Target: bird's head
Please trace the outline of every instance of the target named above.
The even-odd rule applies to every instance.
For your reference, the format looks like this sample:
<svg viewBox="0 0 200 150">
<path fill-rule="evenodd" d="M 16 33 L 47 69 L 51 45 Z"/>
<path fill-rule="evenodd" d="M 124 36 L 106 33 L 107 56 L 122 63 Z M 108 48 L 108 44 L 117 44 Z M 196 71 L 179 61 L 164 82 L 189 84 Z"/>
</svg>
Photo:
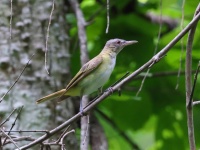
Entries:
<svg viewBox="0 0 200 150">
<path fill-rule="evenodd" d="M 137 43 L 139 41 L 132 40 L 134 41 L 128 41 L 121 39 L 112 39 L 108 41 L 107 42 L 104 48 L 106 50 L 108 50 L 117 54 L 126 46 Z"/>
</svg>

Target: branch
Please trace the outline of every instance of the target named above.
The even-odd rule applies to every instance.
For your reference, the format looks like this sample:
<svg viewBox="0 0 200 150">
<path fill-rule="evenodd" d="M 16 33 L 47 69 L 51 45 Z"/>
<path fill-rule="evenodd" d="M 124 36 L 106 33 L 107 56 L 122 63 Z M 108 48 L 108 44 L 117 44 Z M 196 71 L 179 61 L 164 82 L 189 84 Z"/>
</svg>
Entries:
<svg viewBox="0 0 200 150">
<path fill-rule="evenodd" d="M 87 46 L 87 39 L 85 30 L 86 22 L 84 18 L 83 14 L 79 6 L 79 2 L 78 4 L 77 0 L 69 0 L 70 3 L 76 15 L 77 21 L 78 31 L 79 43 L 80 41 L 79 45 L 80 44 L 81 61 L 82 65 L 86 63 L 89 59 L 88 57 Z"/>
<path fill-rule="evenodd" d="M 82 10 L 80 8 L 79 4 L 77 0 L 71 0 L 69 1 L 76 15 L 77 20 L 78 32 L 79 42 L 80 46 L 81 60 L 81 64 L 84 65 L 89 60 L 87 48 L 87 38 L 85 29 L 86 23 Z M 81 140 L 80 149 L 83 150 L 88 150 L 89 140 L 89 133 L 86 133 L 90 130 L 86 130 L 90 127 L 89 126 L 88 122 L 87 117 L 82 117 L 81 120 Z M 88 96 L 82 96 L 80 101 L 80 105 L 81 107 L 85 107 L 88 104 L 89 100 Z"/>
<path fill-rule="evenodd" d="M 200 101 L 194 101 L 193 103 L 193 107 L 195 105 L 199 105 L 200 103 Z"/>
<path fill-rule="evenodd" d="M 154 56 L 146 63 L 142 66 L 127 77 L 111 88 L 115 91 L 118 90 L 121 86 L 125 85 L 128 81 L 133 80 L 133 78 L 143 71 L 144 70 L 151 66 L 152 66 L 162 58 L 163 58 L 168 51 L 188 32 L 199 19 L 200 17 L 200 13 L 199 12 L 194 18 L 176 37 L 158 53 Z M 55 134 L 65 128 L 72 123 L 81 118 L 82 114 L 83 113 L 85 114 L 91 110 L 99 103 L 105 99 L 107 97 L 113 93 L 111 90 L 108 90 L 105 92 L 98 98 L 92 103 L 90 105 L 83 109 L 83 112 L 78 113 L 62 124 L 50 131 L 49 132 L 49 133 L 44 135 L 40 137 L 36 140 L 26 145 L 21 147 L 21 150 L 25 150 L 37 144 L 42 142 Z"/>
<path fill-rule="evenodd" d="M 10 131 L 9 129 L 9 131 L 5 130 L 4 132 L 16 132 L 20 133 L 25 132 L 33 132 L 38 133 L 39 131 L 39 133 L 43 132 L 47 134 L 48 134 L 49 131 L 47 130 L 14 130 Z"/>
<path fill-rule="evenodd" d="M 191 85 L 192 77 L 192 73 L 191 75 L 192 69 L 191 70 L 192 62 L 192 46 L 195 32 L 197 24 L 197 22 L 195 22 L 189 33 L 188 38 L 186 50 L 186 69 L 185 67 L 186 74 L 185 78 L 186 86 L 186 106 L 187 118 L 188 134 L 190 149 L 191 150 L 196 150 L 195 141 L 194 133 L 193 116 L 193 108 L 191 95 L 192 83 Z M 200 13 L 197 14 L 198 11 L 199 13 L 200 5 L 199 3 L 195 12 L 194 19 L 195 17 L 200 15 Z"/>
<path fill-rule="evenodd" d="M 178 72 L 177 77 L 177 83 L 175 89 L 178 89 L 179 85 L 180 74 L 181 74 L 183 60 L 182 59 L 184 51 L 184 41 L 182 38 L 180 42 L 181 46 L 181 50 L 180 59 L 180 63 Z M 182 3 L 182 9 L 181 7 L 182 11 L 181 24 L 181 26 L 180 24 L 181 30 L 185 27 L 183 26 L 184 20 L 184 15 L 185 13 L 184 12 L 185 0 L 183 0 Z"/>
<path fill-rule="evenodd" d="M 5 120 L 6 121 L 3 121 L 0 125 L 0 127 L 8 121 L 9 121 L 9 120 L 12 115 L 17 109 L 15 108 Z"/>
<path fill-rule="evenodd" d="M 13 6 L 13 2 L 14 1 L 10 0 L 10 23 L 9 21 L 10 27 L 9 26 L 10 30 L 10 41 L 12 38 L 12 18 L 13 14 L 12 16 L 13 12 L 13 9 L 12 4 Z"/>
<path fill-rule="evenodd" d="M 34 56 L 36 54 L 32 54 L 32 55 L 28 61 L 23 69 L 20 74 L 17 78 L 13 84 L 3 96 L 1 97 L 0 102 L 1 103 L 6 95 L 8 94 L 15 85 L 19 80 L 25 70 Z"/>
<path fill-rule="evenodd" d="M 18 150 L 20 150 L 20 149 L 16 143 L 15 144 L 15 140 L 14 142 L 13 139 L 0 128 L 1 132 L 5 135 L 6 139 L 9 138 L 12 143 L 16 146 Z M 5 140 L 4 139 L 4 141 L 5 141 Z"/>
<path fill-rule="evenodd" d="M 191 93 L 190 98 L 190 102 L 188 103 L 192 103 L 192 99 L 193 99 L 194 92 L 196 85 L 196 83 L 197 81 L 200 68 L 200 61 L 199 61 L 197 69 L 195 74 L 194 81 Z"/>
<path fill-rule="evenodd" d="M 9 132 L 8 133 L 9 136 L 10 132 L 13 128 L 14 127 L 17 120 L 23 108 L 23 105 L 19 110 L 17 115 L 11 127 Z M 3 144 L 4 145 L 5 141 L 6 143 L 7 138 L 5 138 Z"/>
<path fill-rule="evenodd" d="M 47 59 L 48 49 L 48 45 L 49 33 L 51 22 L 54 9 L 55 1 L 55 0 L 52 1 L 52 6 L 51 13 L 50 13 L 48 25 L 47 29 L 46 33 L 47 31 L 46 35 L 45 50 L 45 69 L 48 75 L 49 73 L 47 66 Z"/>
<path fill-rule="evenodd" d="M 151 73 L 147 74 L 147 75 L 146 78 L 151 78 L 164 77 L 173 76 L 177 75 L 177 71 L 165 71 L 161 72 Z M 140 75 L 134 78 L 134 80 L 139 80 L 143 79 L 143 78 L 146 74 L 144 73 L 145 74 L 140 74 Z M 180 74 L 181 75 L 185 75 L 185 71 L 180 71 L 179 75 Z M 195 73 L 197 71 L 193 70 L 192 73 Z"/>
<path fill-rule="evenodd" d="M 23 136 L 21 137 L 15 137 L 14 136 L 13 141 L 17 142 L 15 141 L 34 141 L 35 139 L 29 136 Z M 7 140 L 5 144 L 4 145 L 12 143 L 12 141 L 11 140 Z"/>
<path fill-rule="evenodd" d="M 109 15 L 109 6 L 110 8 L 109 4 L 109 0 L 107 0 L 107 21 L 106 34 L 108 33 L 109 29 L 110 20 Z"/>
</svg>

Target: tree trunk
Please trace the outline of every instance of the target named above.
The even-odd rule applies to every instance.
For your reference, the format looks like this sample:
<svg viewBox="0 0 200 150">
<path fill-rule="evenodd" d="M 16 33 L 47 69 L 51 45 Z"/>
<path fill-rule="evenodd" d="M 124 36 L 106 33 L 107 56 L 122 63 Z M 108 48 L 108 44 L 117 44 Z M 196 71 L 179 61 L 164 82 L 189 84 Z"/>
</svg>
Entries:
<svg viewBox="0 0 200 150">
<path fill-rule="evenodd" d="M 74 106 L 70 99 L 61 103 L 63 104 L 56 104 L 56 102 L 45 103 L 40 105 L 35 104 L 35 100 L 39 98 L 64 87 L 65 87 L 70 78 L 69 63 L 69 56 L 70 58 L 69 49 L 68 26 L 65 19 L 65 10 L 63 1 L 59 0 L 55 0 L 55 6 L 52 17 L 49 32 L 48 45 L 47 66 L 50 74 L 48 75 L 45 69 L 44 61 L 46 37 L 52 5 L 52 1 L 46 0 L 41 1 L 33 0 L 28 0 L 24 1 L 20 0 L 16 0 L 12 2 L 12 20 L 11 17 L 11 5 L 10 1 L 2 0 L 0 7 L 0 76 L 0 95 L 1 97 L 7 92 L 9 88 L 15 81 L 22 71 L 23 68 L 27 63 L 33 53 L 35 54 L 29 64 L 16 84 L 4 98 L 2 102 L 0 103 L 1 117 L 7 117 L 14 108 L 18 108 L 23 105 L 24 106 L 23 110 L 14 127 L 14 130 L 43 130 L 52 129 L 62 122 L 66 120 L 74 114 Z M 78 143 L 74 135 L 68 135 L 66 144 L 67 149 L 78 149 Z M 10 121 L 4 124 L 5 130 L 9 130 L 17 113 L 11 117 Z M 22 135 L 30 135 L 34 138 L 37 138 L 42 133 L 19 133 Z M 10 22 L 11 20 L 12 34 L 10 39 L 10 37 Z"/>
</svg>

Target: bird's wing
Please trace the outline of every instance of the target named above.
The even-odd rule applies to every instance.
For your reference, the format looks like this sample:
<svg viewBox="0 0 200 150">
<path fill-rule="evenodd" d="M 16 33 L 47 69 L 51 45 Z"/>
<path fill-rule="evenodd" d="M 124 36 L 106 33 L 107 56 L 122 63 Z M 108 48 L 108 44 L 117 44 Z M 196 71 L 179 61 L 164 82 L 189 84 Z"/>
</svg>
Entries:
<svg viewBox="0 0 200 150">
<path fill-rule="evenodd" d="M 94 70 L 99 67 L 102 62 L 102 60 L 103 60 L 101 56 L 98 56 L 92 59 L 88 62 L 82 66 L 82 67 L 79 71 L 69 83 L 66 87 L 66 90 L 70 89 L 71 87 L 75 85 L 82 79 L 92 72 Z"/>
</svg>

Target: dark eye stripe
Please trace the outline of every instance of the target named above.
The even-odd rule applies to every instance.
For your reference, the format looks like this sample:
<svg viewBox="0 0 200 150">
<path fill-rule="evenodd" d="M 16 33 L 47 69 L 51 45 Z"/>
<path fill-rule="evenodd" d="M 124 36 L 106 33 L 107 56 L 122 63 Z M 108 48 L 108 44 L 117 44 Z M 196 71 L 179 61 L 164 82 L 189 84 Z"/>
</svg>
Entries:
<svg viewBox="0 0 200 150">
<path fill-rule="evenodd" d="M 117 44 L 120 44 L 122 42 L 118 41 L 117 40 Z"/>
</svg>

